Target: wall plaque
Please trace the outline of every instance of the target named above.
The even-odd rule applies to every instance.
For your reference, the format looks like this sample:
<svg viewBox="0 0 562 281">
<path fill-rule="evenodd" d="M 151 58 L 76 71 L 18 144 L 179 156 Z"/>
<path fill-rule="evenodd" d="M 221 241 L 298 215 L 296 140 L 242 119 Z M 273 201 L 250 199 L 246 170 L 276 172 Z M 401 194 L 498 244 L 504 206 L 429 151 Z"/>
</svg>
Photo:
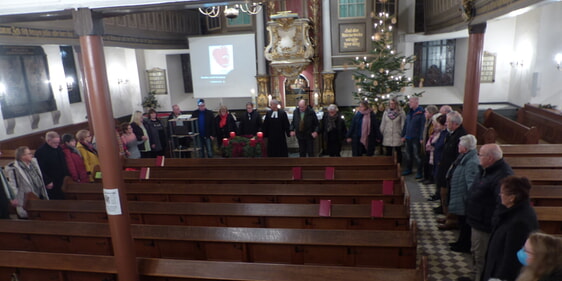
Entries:
<svg viewBox="0 0 562 281">
<path fill-rule="evenodd" d="M 366 29 L 365 24 L 340 24 L 339 27 L 340 48 L 340 52 L 366 52 L 365 41 L 365 31 Z"/>
<path fill-rule="evenodd" d="M 149 92 L 153 92 L 156 94 L 167 94 L 166 74 L 166 70 L 158 68 L 154 68 L 147 71 L 149 91 Z"/>
</svg>

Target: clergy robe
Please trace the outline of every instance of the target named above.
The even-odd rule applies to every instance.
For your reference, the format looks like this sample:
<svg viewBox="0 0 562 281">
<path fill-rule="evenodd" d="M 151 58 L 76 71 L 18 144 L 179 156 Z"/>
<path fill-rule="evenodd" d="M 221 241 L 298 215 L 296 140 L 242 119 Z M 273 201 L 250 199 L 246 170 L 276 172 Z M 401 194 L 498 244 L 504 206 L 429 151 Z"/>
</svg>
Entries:
<svg viewBox="0 0 562 281">
<path fill-rule="evenodd" d="M 290 126 L 287 114 L 284 111 L 280 110 L 277 113 L 277 118 L 275 118 L 274 111 L 268 111 L 266 114 L 265 119 L 262 126 L 262 130 L 264 135 L 267 139 L 267 152 L 269 157 L 288 157 L 288 149 L 286 137 L 290 136 Z"/>
</svg>

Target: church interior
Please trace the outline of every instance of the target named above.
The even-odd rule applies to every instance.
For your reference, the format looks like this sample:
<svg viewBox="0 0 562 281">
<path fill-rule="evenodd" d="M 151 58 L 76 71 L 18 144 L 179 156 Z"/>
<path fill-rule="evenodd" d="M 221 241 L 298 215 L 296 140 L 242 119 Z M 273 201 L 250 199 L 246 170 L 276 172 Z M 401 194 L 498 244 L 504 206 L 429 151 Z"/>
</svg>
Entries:
<svg viewBox="0 0 562 281">
<path fill-rule="evenodd" d="M 65 200 L 25 200 L 30 219 L 0 220 L 0 280 L 24 281 L 39 280 L 75 281 L 144 280 L 343 280 L 453 280 L 473 274 L 471 251 L 452 252 L 449 245 L 459 234 L 458 230 L 439 230 L 434 211 L 439 202 L 428 201 L 436 187 L 404 174 L 396 154 L 352 158 L 349 145 L 344 145 L 343 157 L 298 158 L 296 140 L 288 138 L 291 158 L 186 158 L 170 149 L 163 158 L 122 159 L 115 137 L 115 128 L 138 111 L 146 114 L 153 108 L 164 121 L 176 106 L 189 113 L 202 104 L 217 114 L 223 105 L 233 114 L 244 113 L 248 102 L 263 116 L 276 99 L 291 121 L 301 99 L 320 115 L 335 103 L 349 125 L 361 101 L 369 101 L 382 113 L 391 97 L 397 97 L 405 108 L 413 96 L 422 107 L 449 105 L 463 114 L 463 126 L 482 145 L 497 143 L 516 176 L 528 178 L 534 184 L 530 196 L 542 232 L 558 236 L 562 234 L 560 178 L 562 141 L 562 37 L 558 29 L 562 24 L 562 2 L 549 0 L 301 0 L 41 0 L 0 1 L 0 164 L 13 162 L 16 149 L 24 144 L 34 151 L 44 143 L 45 132 L 73 133 L 88 128 L 96 138 L 100 157 L 100 178 L 91 183 L 64 182 Z M 379 73 L 396 86 L 379 87 L 380 80 L 368 80 Z M 255 144 L 264 149 L 261 135 L 248 153 L 256 157 Z"/>
</svg>

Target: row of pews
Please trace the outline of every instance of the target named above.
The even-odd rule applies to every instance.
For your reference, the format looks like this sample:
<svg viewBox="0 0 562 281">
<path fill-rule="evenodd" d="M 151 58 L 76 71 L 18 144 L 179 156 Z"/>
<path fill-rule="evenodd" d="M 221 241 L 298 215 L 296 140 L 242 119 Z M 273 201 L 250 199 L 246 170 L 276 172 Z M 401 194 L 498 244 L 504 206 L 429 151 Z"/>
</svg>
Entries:
<svg viewBox="0 0 562 281">
<path fill-rule="evenodd" d="M 131 228 L 141 280 L 417 280 L 428 280 L 425 259 L 418 257 L 416 223 L 410 220 L 409 201 L 403 179 L 399 175 L 400 168 L 393 157 L 370 157 L 365 158 L 259 159 L 165 159 L 165 166 L 157 165 L 155 159 L 126 160 L 124 168 L 141 169 L 150 168 L 150 177 L 139 178 L 139 171 L 124 171 L 125 188 L 132 224 Z M 115 280 L 115 270 L 111 240 L 100 183 L 78 184 L 67 181 L 63 188 L 69 199 L 64 201 L 29 201 L 27 207 L 30 217 L 28 221 L 0 221 L 0 253 L 13 259 L 0 258 L 0 280 L 16 274 L 20 280 Z M 297 169 L 301 175 L 294 180 Z"/>
<path fill-rule="evenodd" d="M 493 143 L 518 144 L 536 144 L 544 142 L 549 143 L 562 143 L 562 115 L 560 112 L 548 109 L 539 108 L 537 105 L 525 104 L 524 107 L 518 109 L 517 114 L 517 120 L 510 119 L 489 109 L 484 114 L 484 122 L 477 124 L 477 138 L 479 143 Z"/>
</svg>

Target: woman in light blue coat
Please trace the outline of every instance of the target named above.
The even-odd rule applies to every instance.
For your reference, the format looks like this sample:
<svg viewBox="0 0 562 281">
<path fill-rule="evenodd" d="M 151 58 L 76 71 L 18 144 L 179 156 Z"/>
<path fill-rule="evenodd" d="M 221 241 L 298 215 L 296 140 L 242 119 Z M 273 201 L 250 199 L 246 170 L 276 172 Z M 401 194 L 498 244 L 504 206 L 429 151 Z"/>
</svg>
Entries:
<svg viewBox="0 0 562 281">
<path fill-rule="evenodd" d="M 479 161 L 476 148 L 477 142 L 475 136 L 469 134 L 461 137 L 458 146 L 459 155 L 447 173 L 447 179 L 449 179 L 450 187 L 449 213 L 457 215 L 460 232 L 458 240 L 450 247 L 453 251 L 466 252 L 470 250 L 471 243 L 470 238 L 470 226 L 466 225 L 465 218 L 466 201 L 468 192 L 473 183 L 476 179 L 479 172 Z"/>
</svg>

